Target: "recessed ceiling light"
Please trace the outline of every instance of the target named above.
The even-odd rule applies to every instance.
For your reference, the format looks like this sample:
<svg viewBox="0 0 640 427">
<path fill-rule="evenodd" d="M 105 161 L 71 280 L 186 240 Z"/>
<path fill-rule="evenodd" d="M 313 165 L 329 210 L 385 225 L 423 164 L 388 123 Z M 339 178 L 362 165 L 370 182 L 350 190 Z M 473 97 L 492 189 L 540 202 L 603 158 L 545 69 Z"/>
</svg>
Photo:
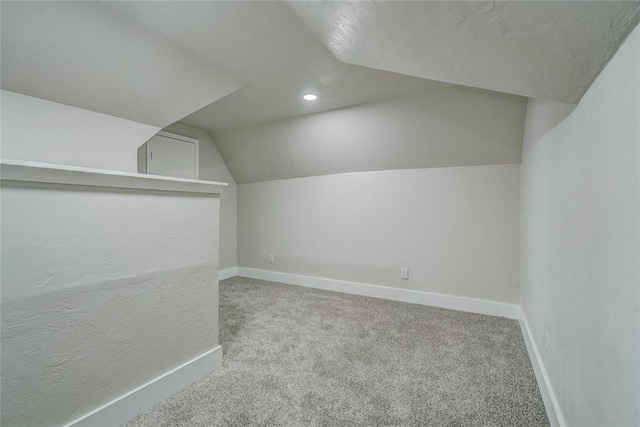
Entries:
<svg viewBox="0 0 640 427">
<path fill-rule="evenodd" d="M 303 97 L 303 99 L 309 101 L 313 101 L 317 99 L 318 98 L 317 95 L 311 94 L 305 94 Z"/>
</svg>

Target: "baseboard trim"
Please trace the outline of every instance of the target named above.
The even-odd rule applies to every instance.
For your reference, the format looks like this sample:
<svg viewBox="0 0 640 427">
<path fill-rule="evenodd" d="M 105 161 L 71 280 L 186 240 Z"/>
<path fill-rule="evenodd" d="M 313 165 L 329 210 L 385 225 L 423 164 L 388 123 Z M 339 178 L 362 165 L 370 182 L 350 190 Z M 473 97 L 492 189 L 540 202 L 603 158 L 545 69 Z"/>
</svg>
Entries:
<svg viewBox="0 0 640 427">
<path fill-rule="evenodd" d="M 294 274 L 242 267 L 237 267 L 237 275 L 251 278 L 271 281 L 352 294 L 443 308 L 515 319 L 519 319 L 519 305 L 447 295 L 368 284 Z"/>
<path fill-rule="evenodd" d="M 519 321 L 528 353 L 533 367 L 536 378 L 551 427 L 565 427 L 566 425 L 559 404 L 552 387 L 541 356 L 534 339 L 524 312 L 520 308 Z"/>
<path fill-rule="evenodd" d="M 190 384 L 222 366 L 222 348 L 218 346 L 175 368 L 81 417 L 65 425 L 65 427 L 98 426 L 119 426 L 174 394 Z"/>
<path fill-rule="evenodd" d="M 218 275 L 219 280 L 224 280 L 238 275 L 238 267 L 230 267 L 232 268 L 228 268 L 219 270 Z"/>
</svg>

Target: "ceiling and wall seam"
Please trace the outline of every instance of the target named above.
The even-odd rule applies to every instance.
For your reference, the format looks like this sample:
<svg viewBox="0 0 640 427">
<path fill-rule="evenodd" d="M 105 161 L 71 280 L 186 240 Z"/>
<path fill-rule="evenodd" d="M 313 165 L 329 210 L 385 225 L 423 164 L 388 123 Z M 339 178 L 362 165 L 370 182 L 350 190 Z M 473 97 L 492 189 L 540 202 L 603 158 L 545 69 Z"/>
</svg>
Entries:
<svg viewBox="0 0 640 427">
<path fill-rule="evenodd" d="M 620 17 L 637 7 L 637 1 L 594 2 L 588 1 L 561 1 L 551 2 L 529 1 L 456 2 L 307 2 L 285 1 L 336 58 L 349 63 L 446 82 L 537 98 L 573 103 L 579 99 L 585 80 L 607 63 L 610 44 L 619 45 Z"/>
<path fill-rule="evenodd" d="M 329 175 L 337 173 L 438 167 L 501 164 L 516 164 L 520 162 L 526 102 L 525 98 L 478 89 L 452 86 L 447 89 L 272 122 L 212 132 L 213 138 L 226 164 L 238 184 L 306 176 Z"/>
<path fill-rule="evenodd" d="M 630 10 L 626 17 L 621 20 L 625 23 L 619 28 L 609 51 L 604 57 L 606 58 L 603 66 L 594 68 L 589 76 L 585 80 L 579 91 L 579 95 L 575 103 L 578 104 L 581 99 L 591 86 L 598 76 L 613 57 L 619 48 L 637 25 L 640 21 L 640 1 L 634 2 L 634 9 Z"/>
</svg>

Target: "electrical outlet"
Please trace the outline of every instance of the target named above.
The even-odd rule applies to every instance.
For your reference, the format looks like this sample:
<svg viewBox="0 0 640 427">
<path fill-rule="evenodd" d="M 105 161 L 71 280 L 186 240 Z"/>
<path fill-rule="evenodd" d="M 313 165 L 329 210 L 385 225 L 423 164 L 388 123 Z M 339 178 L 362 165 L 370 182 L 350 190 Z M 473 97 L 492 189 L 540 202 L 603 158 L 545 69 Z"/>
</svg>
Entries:
<svg viewBox="0 0 640 427">
<path fill-rule="evenodd" d="M 270 263 L 274 263 L 274 256 L 273 254 L 269 254 L 268 258 L 268 262 Z"/>
<path fill-rule="evenodd" d="M 408 280 L 409 271 L 408 268 L 404 267 L 400 269 L 400 278 L 404 280 Z"/>
<path fill-rule="evenodd" d="M 549 333 L 547 332 L 545 332 L 545 350 L 545 354 L 548 354 L 549 346 Z"/>
</svg>

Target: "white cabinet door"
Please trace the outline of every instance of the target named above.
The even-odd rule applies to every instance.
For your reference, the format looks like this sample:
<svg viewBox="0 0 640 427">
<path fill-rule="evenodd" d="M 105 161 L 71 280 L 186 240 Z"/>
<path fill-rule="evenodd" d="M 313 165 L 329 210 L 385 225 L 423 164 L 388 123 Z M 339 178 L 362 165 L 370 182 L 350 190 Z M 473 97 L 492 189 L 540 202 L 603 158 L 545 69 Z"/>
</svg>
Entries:
<svg viewBox="0 0 640 427">
<path fill-rule="evenodd" d="M 180 140 L 164 136 L 156 135 L 147 142 L 147 174 L 169 176 L 183 178 L 198 179 L 197 172 L 197 148 L 195 143 Z"/>
</svg>

